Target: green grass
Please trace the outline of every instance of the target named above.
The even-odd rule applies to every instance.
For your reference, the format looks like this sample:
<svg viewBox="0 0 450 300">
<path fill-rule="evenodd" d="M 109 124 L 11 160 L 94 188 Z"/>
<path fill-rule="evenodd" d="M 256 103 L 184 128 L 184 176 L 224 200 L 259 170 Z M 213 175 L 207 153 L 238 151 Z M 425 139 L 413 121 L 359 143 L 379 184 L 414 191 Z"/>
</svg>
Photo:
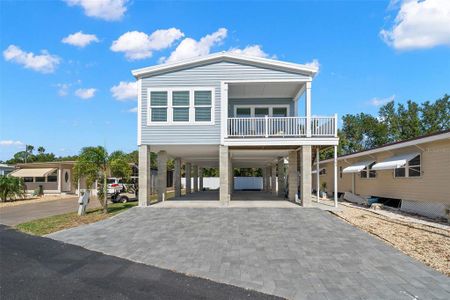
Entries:
<svg viewBox="0 0 450 300">
<path fill-rule="evenodd" d="M 137 206 L 138 202 L 130 202 L 126 203 L 116 203 L 108 204 L 108 213 L 103 213 L 102 208 L 89 209 L 85 216 L 78 216 L 77 212 L 73 212 L 44 218 L 22 223 L 16 226 L 17 229 L 23 232 L 30 234 L 41 236 L 65 229 L 80 226 L 80 225 L 92 223 L 109 218 L 132 207 Z M 166 195 L 169 198 L 173 197 L 174 193 L 169 191 Z M 156 202 L 156 195 L 152 195 L 151 202 Z"/>
</svg>

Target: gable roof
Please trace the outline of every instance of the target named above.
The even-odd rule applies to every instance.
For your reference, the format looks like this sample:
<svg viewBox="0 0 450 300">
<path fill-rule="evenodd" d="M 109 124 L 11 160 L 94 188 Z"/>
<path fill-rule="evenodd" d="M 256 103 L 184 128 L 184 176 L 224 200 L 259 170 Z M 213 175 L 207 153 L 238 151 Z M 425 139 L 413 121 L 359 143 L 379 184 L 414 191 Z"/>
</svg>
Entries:
<svg viewBox="0 0 450 300">
<path fill-rule="evenodd" d="M 196 66 L 219 62 L 224 61 L 247 64 L 267 68 L 271 68 L 283 71 L 301 74 L 313 77 L 318 72 L 318 68 L 310 66 L 264 58 L 231 53 L 232 52 L 221 52 L 195 58 L 183 60 L 177 62 L 158 65 L 132 70 L 132 75 L 137 78 L 144 76 L 152 75 Z"/>
</svg>

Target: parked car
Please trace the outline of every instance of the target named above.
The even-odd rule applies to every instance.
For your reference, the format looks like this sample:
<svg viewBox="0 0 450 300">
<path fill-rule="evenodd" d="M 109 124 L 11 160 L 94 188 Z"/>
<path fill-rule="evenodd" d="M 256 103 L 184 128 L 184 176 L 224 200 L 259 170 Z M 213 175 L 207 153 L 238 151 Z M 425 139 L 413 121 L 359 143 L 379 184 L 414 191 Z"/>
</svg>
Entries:
<svg viewBox="0 0 450 300">
<path fill-rule="evenodd" d="M 115 191 L 111 196 L 111 201 L 115 203 L 119 202 L 124 203 L 125 203 L 138 200 L 137 195 L 138 192 L 136 187 L 133 185 L 125 185 L 123 189 L 121 190 L 115 190 Z"/>
</svg>

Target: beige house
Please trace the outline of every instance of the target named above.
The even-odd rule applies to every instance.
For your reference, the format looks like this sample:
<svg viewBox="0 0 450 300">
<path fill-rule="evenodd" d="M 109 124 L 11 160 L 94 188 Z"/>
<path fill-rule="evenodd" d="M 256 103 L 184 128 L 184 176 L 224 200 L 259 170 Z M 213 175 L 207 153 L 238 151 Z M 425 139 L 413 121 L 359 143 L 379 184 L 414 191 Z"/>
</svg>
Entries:
<svg viewBox="0 0 450 300">
<path fill-rule="evenodd" d="M 75 161 L 58 161 L 56 162 L 41 162 L 16 164 L 16 170 L 10 173 L 9 176 L 11 176 L 23 178 L 26 188 L 25 187 L 27 193 L 32 193 L 41 186 L 42 186 L 44 194 L 78 194 L 78 183 L 80 186 L 80 191 L 86 191 L 86 183 L 83 179 L 76 183 L 73 182 L 73 168 L 75 164 Z M 91 192 L 95 194 L 96 192 L 95 188 L 91 188 Z"/>
<path fill-rule="evenodd" d="M 384 201 L 388 201 L 392 204 L 398 203 L 398 207 L 402 210 L 432 217 L 447 217 L 450 206 L 450 130 L 440 133 L 416 138 L 400 142 L 389 144 L 376 148 L 339 157 L 338 162 L 338 194 L 349 193 L 364 197 L 376 197 Z M 333 181 L 333 158 L 319 163 L 319 168 L 314 164 L 313 186 L 316 190 L 323 182 L 327 182 L 327 194 L 334 194 Z"/>
</svg>

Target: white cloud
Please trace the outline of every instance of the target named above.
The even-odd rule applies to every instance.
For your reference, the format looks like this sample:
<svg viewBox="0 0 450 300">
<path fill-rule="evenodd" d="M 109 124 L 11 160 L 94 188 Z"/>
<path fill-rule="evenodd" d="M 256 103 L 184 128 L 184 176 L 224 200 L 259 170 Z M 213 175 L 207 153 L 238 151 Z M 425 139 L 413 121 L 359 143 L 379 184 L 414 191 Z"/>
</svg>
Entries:
<svg viewBox="0 0 450 300">
<path fill-rule="evenodd" d="M 170 47 L 174 42 L 184 36 L 183 32 L 176 28 L 171 28 L 167 29 L 160 29 L 155 31 L 150 35 L 145 34 L 147 33 L 136 31 L 129 31 L 122 35 L 112 43 L 110 49 L 115 52 L 124 52 L 127 59 L 134 60 L 147 58 L 152 56 L 152 51 L 161 50 Z"/>
<path fill-rule="evenodd" d="M 113 97 L 120 101 L 132 100 L 136 100 L 137 98 L 137 82 L 129 82 L 121 81 L 119 84 L 112 87 L 111 90 Z"/>
<path fill-rule="evenodd" d="M 381 30 L 380 35 L 385 42 L 396 49 L 403 50 L 407 50 L 425 48 L 430 48 L 441 45 L 446 45 L 450 46 L 450 0 L 426 0 L 422 1 L 416 0 L 404 0 L 396 17 L 392 28 L 388 30 Z"/>
<path fill-rule="evenodd" d="M 369 100 L 368 103 L 369 105 L 379 107 L 377 106 L 381 106 L 389 102 L 394 100 L 395 99 L 395 95 L 390 96 L 385 98 L 378 98 L 376 97 Z"/>
<path fill-rule="evenodd" d="M 84 34 L 82 31 L 78 31 L 80 32 L 73 33 L 62 39 L 62 42 L 68 44 L 78 47 L 82 48 L 94 42 L 99 42 L 99 40 L 96 35 L 92 34 Z"/>
<path fill-rule="evenodd" d="M 89 99 L 95 96 L 95 94 L 97 90 L 94 88 L 90 88 L 82 89 L 84 88 L 80 88 L 75 91 L 75 95 L 79 97 L 80 98 L 85 99 Z"/>
<path fill-rule="evenodd" d="M 161 58 L 160 62 L 170 63 L 181 60 L 196 57 L 207 55 L 209 54 L 212 47 L 218 44 L 226 38 L 227 34 L 227 28 L 220 28 L 216 32 L 207 35 L 203 37 L 198 41 L 191 38 L 185 38 L 170 55 L 168 58 Z"/>
<path fill-rule="evenodd" d="M 249 56 L 253 56 L 258 57 L 265 58 L 269 57 L 269 55 L 263 51 L 261 46 L 259 45 L 250 45 L 248 46 L 247 46 L 243 49 L 236 48 L 232 48 L 229 52 L 236 54 L 246 55 Z"/>
<path fill-rule="evenodd" d="M 126 5 L 129 0 L 64 0 L 70 6 L 80 6 L 83 8 L 85 15 L 109 21 L 115 21 L 121 19 L 125 13 L 127 9 Z"/>
<path fill-rule="evenodd" d="M 23 142 L 16 140 L 18 141 L 10 140 L 0 140 L 0 146 L 6 146 L 4 147 L 13 146 L 19 146 L 24 145 Z"/>
<path fill-rule="evenodd" d="M 306 66 L 315 68 L 319 69 L 320 68 L 320 64 L 318 59 L 313 59 L 313 60 L 304 64 Z"/>
<path fill-rule="evenodd" d="M 134 107 L 130 109 L 129 108 L 128 112 L 133 113 L 137 113 L 138 109 L 137 107 Z"/>
<path fill-rule="evenodd" d="M 58 56 L 49 54 L 46 50 L 42 50 L 40 55 L 36 55 L 31 52 L 27 52 L 23 51 L 20 47 L 14 45 L 10 45 L 7 49 L 3 51 L 3 55 L 6 61 L 10 61 L 21 65 L 28 69 L 31 69 L 43 73 L 50 73 L 54 72 L 60 62 L 60 58 Z"/>
</svg>

